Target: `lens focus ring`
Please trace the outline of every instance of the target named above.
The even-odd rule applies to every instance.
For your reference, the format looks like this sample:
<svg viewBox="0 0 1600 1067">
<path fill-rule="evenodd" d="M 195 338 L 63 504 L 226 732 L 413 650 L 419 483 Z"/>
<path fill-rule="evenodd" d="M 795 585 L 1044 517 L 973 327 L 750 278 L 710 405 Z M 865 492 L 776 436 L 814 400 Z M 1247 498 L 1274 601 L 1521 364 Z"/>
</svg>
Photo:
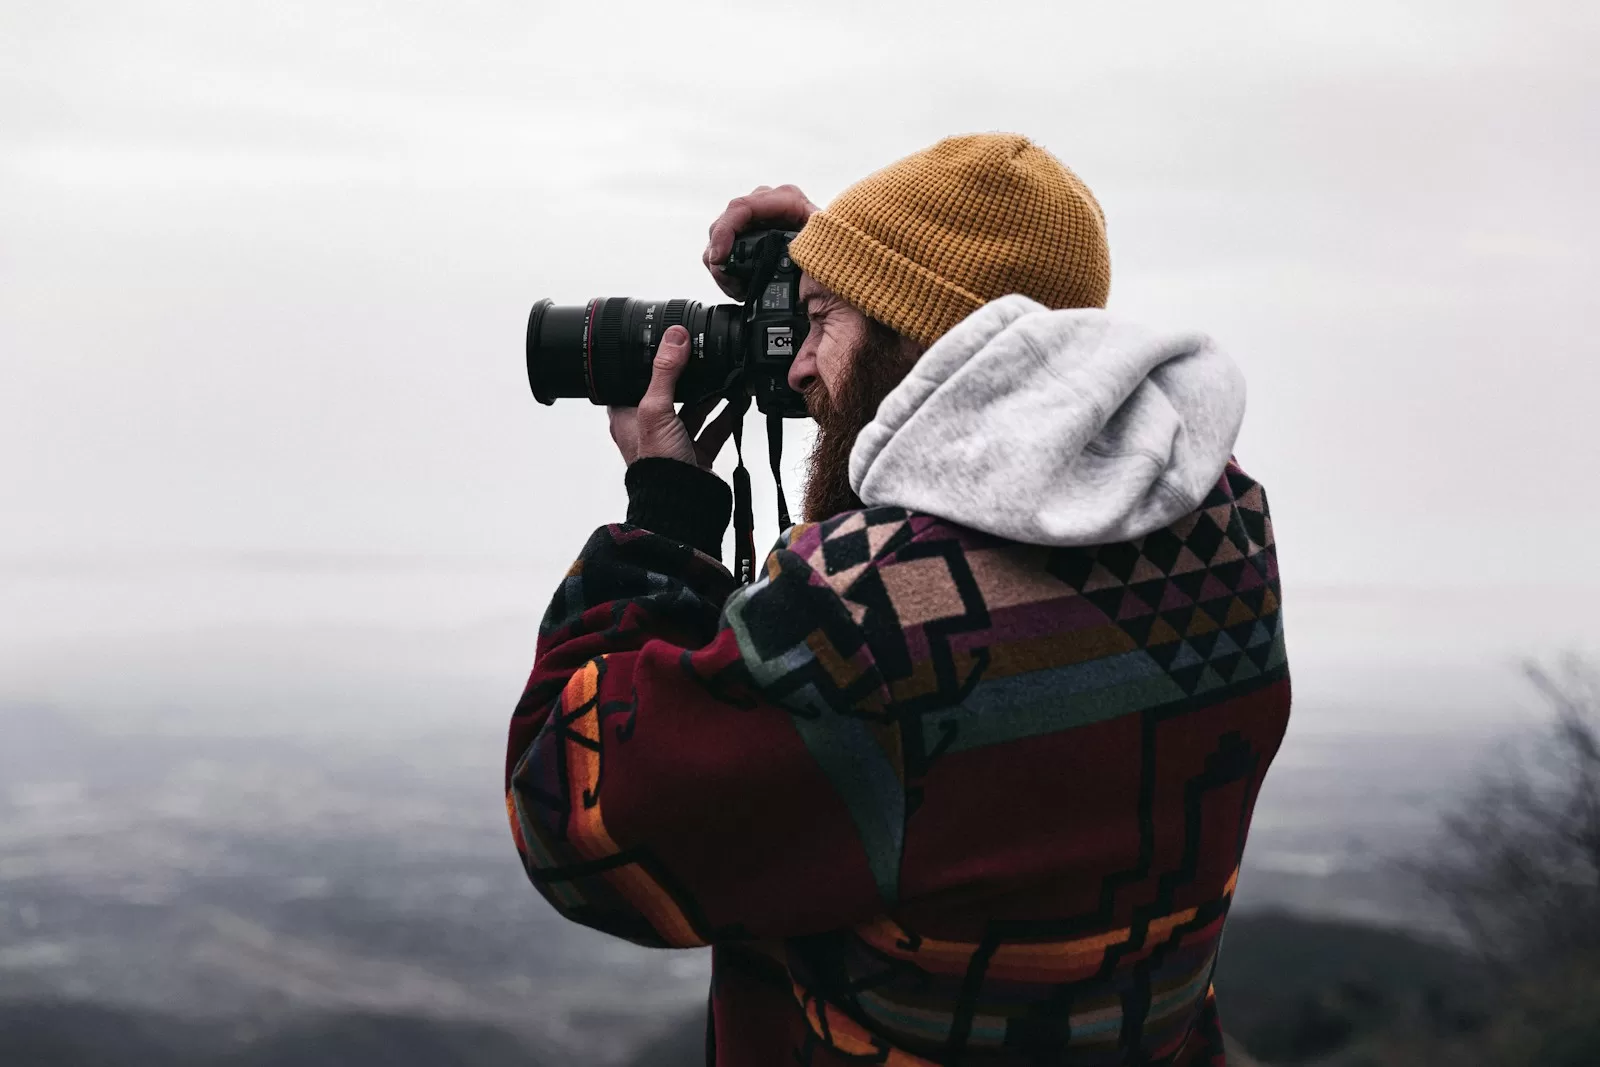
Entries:
<svg viewBox="0 0 1600 1067">
<path fill-rule="evenodd" d="M 624 364 L 623 343 L 629 298 L 605 298 L 600 300 L 590 347 L 590 367 L 594 392 L 591 398 L 598 402 L 605 398 L 617 395 L 626 388 L 627 380 Z"/>
</svg>

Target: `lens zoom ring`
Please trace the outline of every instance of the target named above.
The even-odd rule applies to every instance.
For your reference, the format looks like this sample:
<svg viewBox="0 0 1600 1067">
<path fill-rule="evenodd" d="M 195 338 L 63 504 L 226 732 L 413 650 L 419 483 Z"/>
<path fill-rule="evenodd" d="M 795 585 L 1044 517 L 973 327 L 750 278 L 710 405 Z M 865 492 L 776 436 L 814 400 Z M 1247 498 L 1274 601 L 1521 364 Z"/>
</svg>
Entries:
<svg viewBox="0 0 1600 1067">
<path fill-rule="evenodd" d="M 591 364 L 595 397 L 613 396 L 623 377 L 622 343 L 629 300 L 625 298 L 607 298 L 602 301 L 598 312 L 591 349 Z"/>
<path fill-rule="evenodd" d="M 685 299 L 675 299 L 667 301 L 662 318 L 660 334 L 664 334 L 673 325 L 686 325 L 687 308 L 690 302 Z"/>
</svg>

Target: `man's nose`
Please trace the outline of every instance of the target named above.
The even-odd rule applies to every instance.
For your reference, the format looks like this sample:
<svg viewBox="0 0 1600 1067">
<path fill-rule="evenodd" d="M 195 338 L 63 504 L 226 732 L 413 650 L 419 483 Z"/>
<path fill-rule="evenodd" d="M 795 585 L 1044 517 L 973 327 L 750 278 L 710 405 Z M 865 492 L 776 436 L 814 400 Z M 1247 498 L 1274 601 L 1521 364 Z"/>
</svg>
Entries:
<svg viewBox="0 0 1600 1067">
<path fill-rule="evenodd" d="M 803 349 L 801 354 L 792 362 L 787 375 L 788 384 L 794 391 L 804 393 L 817 377 L 815 356 Z"/>
</svg>

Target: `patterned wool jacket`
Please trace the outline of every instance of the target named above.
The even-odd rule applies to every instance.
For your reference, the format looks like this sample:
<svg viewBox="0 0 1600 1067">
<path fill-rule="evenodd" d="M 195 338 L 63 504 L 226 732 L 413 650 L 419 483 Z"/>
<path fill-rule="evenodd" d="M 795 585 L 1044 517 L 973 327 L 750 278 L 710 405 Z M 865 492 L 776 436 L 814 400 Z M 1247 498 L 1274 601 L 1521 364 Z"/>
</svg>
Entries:
<svg viewBox="0 0 1600 1067">
<path fill-rule="evenodd" d="M 660 459 L 630 468 L 631 522 L 598 529 L 560 586 L 542 624 L 536 661 L 511 727 L 506 796 L 514 837 L 531 881 L 568 918 L 647 946 L 714 946 L 708 1062 L 729 1067 L 958 1064 L 1223 1064 L 1221 1033 L 1210 982 L 1254 803 L 1285 730 L 1290 701 L 1272 526 L 1262 488 L 1231 461 L 1193 513 L 1129 542 L 1055 549 L 1021 544 L 899 507 L 876 506 L 786 531 L 754 583 L 740 588 L 712 554 L 721 535 L 651 520 L 647 496 L 693 497 L 711 475 Z"/>
</svg>

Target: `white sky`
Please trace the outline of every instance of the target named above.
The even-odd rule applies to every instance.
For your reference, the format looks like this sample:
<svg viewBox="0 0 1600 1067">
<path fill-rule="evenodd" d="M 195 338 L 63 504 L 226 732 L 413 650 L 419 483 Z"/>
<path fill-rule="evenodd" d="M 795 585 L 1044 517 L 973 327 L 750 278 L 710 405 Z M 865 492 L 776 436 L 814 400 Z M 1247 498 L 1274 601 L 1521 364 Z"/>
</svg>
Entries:
<svg viewBox="0 0 1600 1067">
<path fill-rule="evenodd" d="M 599 411 L 576 402 L 541 409 L 528 396 L 520 346 L 529 303 L 615 295 L 717 297 L 697 263 L 706 227 L 725 201 L 759 183 L 797 182 L 821 203 L 870 170 L 948 134 L 994 128 L 1028 133 L 1080 172 L 1106 206 L 1114 260 L 1113 310 L 1210 332 L 1244 364 L 1252 393 L 1239 458 L 1269 488 L 1288 590 L 1348 586 L 1535 590 L 1583 623 L 1583 589 L 1600 588 L 1595 297 L 1600 273 L 1600 6 L 1587 1 L 1024 4 L 408 3 L 6 2 L 0 26 L 0 642 L 115 628 L 364 617 L 397 624 L 539 612 L 556 576 L 593 526 L 622 515 L 621 469 Z M 759 541 L 772 535 L 769 507 L 758 500 Z"/>
</svg>

